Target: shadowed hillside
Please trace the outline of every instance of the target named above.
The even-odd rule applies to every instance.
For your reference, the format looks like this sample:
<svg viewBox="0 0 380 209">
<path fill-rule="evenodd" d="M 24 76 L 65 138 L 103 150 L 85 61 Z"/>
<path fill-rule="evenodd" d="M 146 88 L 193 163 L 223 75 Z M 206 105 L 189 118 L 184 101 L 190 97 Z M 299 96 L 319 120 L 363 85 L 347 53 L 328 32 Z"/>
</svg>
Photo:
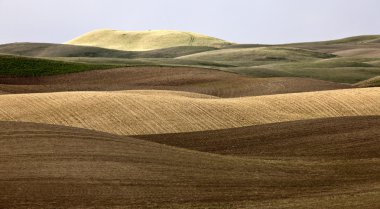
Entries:
<svg viewBox="0 0 380 209">
<path fill-rule="evenodd" d="M 317 80 L 300 78 L 254 78 L 246 77 L 236 74 L 209 69 L 178 67 L 130 67 L 126 68 L 93 71 L 71 74 L 53 76 L 17 78 L 11 77 L 6 77 L 0 78 L 0 90 L 13 93 L 28 93 L 47 92 L 70 91 L 107 91 L 148 89 L 184 91 L 199 93 L 222 97 L 229 97 L 252 96 L 275 94 L 301 92 L 326 90 L 350 88 L 352 86 L 341 84 Z"/>
<path fill-rule="evenodd" d="M 6 55 L 0 55 L 0 77 L 27 77 L 44 76 L 60 74 L 74 73 L 79 72 L 93 70 L 98 69 L 107 69 L 115 67 L 111 65 L 92 64 L 78 63 L 58 61 L 43 59 L 32 58 L 16 56 Z"/>
</svg>

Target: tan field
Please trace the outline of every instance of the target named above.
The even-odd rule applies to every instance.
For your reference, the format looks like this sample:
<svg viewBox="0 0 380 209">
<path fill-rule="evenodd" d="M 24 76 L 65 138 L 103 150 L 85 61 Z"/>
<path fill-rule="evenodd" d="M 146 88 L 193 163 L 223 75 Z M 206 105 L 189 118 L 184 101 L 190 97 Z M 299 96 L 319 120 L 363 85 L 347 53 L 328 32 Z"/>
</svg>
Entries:
<svg viewBox="0 0 380 209">
<path fill-rule="evenodd" d="M 369 88 L 367 89 L 358 89 L 338 90 L 303 93 L 225 99 L 217 98 L 204 98 L 204 95 L 164 91 L 147 91 L 105 92 L 87 92 L 23 94 L 15 95 L 2 95 L 0 101 L 0 121 L 17 121 L 53 124 L 84 128 L 118 134 L 129 135 L 172 133 L 221 129 L 296 120 L 332 117 L 376 115 L 380 115 L 380 88 Z"/>
<path fill-rule="evenodd" d="M 30 93 L 47 92 L 70 91 L 109 91 L 153 89 L 158 90 L 169 90 L 191 92 L 206 94 L 221 97 L 230 97 L 253 96 L 276 94 L 302 92 L 341 89 L 350 88 L 350 85 L 312 79 L 304 78 L 289 78 L 285 77 L 271 78 L 253 78 L 216 70 L 184 67 L 131 67 L 117 69 L 92 71 L 70 74 L 40 77 L 7 77 L 0 78 L 0 91 L 4 91 L 14 93 Z"/>
</svg>

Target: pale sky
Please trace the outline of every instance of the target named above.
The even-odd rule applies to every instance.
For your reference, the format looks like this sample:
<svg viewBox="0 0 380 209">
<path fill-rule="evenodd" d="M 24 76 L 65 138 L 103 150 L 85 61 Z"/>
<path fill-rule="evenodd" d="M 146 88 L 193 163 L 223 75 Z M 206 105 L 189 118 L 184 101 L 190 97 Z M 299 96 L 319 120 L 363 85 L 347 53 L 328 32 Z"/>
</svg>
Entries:
<svg viewBox="0 0 380 209">
<path fill-rule="evenodd" d="M 137 30 L 166 29 L 192 31 L 239 43 L 283 43 L 325 40 L 365 34 L 380 34 L 380 0 L 242 0 L 0 0 L 0 43 L 19 42 L 39 42 L 62 43 L 91 30 L 105 28 L 124 30 Z"/>
</svg>

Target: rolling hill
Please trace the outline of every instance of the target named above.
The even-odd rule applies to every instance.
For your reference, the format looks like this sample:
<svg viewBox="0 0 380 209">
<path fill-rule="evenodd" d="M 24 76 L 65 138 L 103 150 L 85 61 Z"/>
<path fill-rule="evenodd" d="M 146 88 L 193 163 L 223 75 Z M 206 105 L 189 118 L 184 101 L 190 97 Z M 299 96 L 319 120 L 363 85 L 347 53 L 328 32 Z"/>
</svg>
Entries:
<svg viewBox="0 0 380 209">
<path fill-rule="evenodd" d="M 202 52 L 217 49 L 212 47 L 196 46 L 183 46 L 160 49 L 139 52 L 133 51 L 127 51 L 115 50 L 97 47 L 81 46 L 65 44 L 39 43 L 14 43 L 10 44 L 6 44 L 0 45 L 0 53 L 7 54 L 23 56 L 40 57 L 78 57 L 121 58 L 130 58 L 128 59 L 137 58 L 174 58 L 180 56 L 184 56 L 190 54 Z"/>
<path fill-rule="evenodd" d="M 79 72 L 92 70 L 107 69 L 113 68 L 116 66 L 109 65 L 93 64 L 79 63 L 59 61 L 26 57 L 17 56 L 9 55 L 4 55 L 0 54 L 0 77 L 32 77 L 53 75 Z"/>
<path fill-rule="evenodd" d="M 325 45 L 344 44 L 353 44 L 372 43 L 377 41 L 380 39 L 380 35 L 362 35 L 360 36 L 355 36 L 349 37 L 333 40 L 326 41 L 312 42 L 298 43 L 290 44 L 286 44 L 289 45 L 301 44 L 308 45 Z"/>
<path fill-rule="evenodd" d="M 143 51 L 173 47 L 182 46 L 188 46 L 221 47 L 233 44 L 232 43 L 219 39 L 195 33 L 170 30 L 133 31 L 125 31 L 104 29 L 102 30 L 96 30 L 85 34 L 65 43 L 67 44 L 100 47 L 104 48 L 128 51 Z"/>
<path fill-rule="evenodd" d="M 361 60 L 352 59 L 351 61 L 347 60 L 343 60 L 340 58 L 335 58 L 331 59 L 326 59 L 303 62 L 273 63 L 264 65 L 245 67 L 238 67 L 224 68 L 224 70 L 248 76 L 257 77 L 296 77 L 311 78 L 328 81 L 353 84 L 380 75 L 380 69 L 379 67 Z"/>
<path fill-rule="evenodd" d="M 376 76 L 376 77 L 371 78 L 367 80 L 357 83 L 356 86 L 361 87 L 380 87 L 380 76 Z"/>
<path fill-rule="evenodd" d="M 34 43 L 0 44 L 0 208 L 202 208 L 318 209 L 355 208 L 380 208 L 380 83 L 380 36 L 363 36 L 331 41 L 280 45 L 237 44 L 196 33 L 164 30 L 139 31 L 98 30 L 87 33 L 64 44 Z"/>
<path fill-rule="evenodd" d="M 339 90 L 261 96 L 233 98 L 229 99 L 207 98 L 203 95 L 192 93 L 150 90 L 145 92 L 141 90 L 121 92 L 74 92 L 8 95 L 0 95 L 0 121 L 15 121 L 32 122 L 63 125 L 126 135 L 135 135 L 185 132 L 211 130 L 231 128 L 271 123 L 299 120 L 334 117 L 353 116 L 367 116 L 380 114 L 380 89 L 376 88 Z"/>
<path fill-rule="evenodd" d="M 378 52 L 375 50 L 379 48 L 379 41 L 380 35 L 368 35 L 364 36 L 358 36 L 345 38 L 336 40 L 317 42 L 302 43 L 286 44 L 282 46 L 288 46 L 322 52 L 335 54 L 340 56 L 359 57 L 380 58 Z"/>
<path fill-rule="evenodd" d="M 106 70 L 99 70 L 61 75 L 38 77 L 0 77 L 0 90 L 12 93 L 29 93 L 48 92 L 71 91 L 106 91 L 155 89 L 158 90 L 168 90 L 183 91 L 199 93 L 222 97 L 230 97 L 253 96 L 275 94 L 314 91 L 350 88 L 352 86 L 341 84 L 311 79 L 299 78 L 254 78 L 246 77 L 236 74 L 216 70 L 184 67 L 130 67 L 128 68 L 122 68 Z"/>
<path fill-rule="evenodd" d="M 348 57 L 363 58 L 380 58 L 380 51 L 379 46 L 375 46 L 371 47 L 367 47 L 351 49 L 343 50 L 335 52 L 334 54 L 344 57 Z"/>
<path fill-rule="evenodd" d="M 359 116 L 355 117 L 344 117 L 294 121 L 243 127 L 228 129 L 197 132 L 168 134 L 148 135 L 134 136 L 137 138 L 172 146 L 205 152 L 232 156 L 249 157 L 259 157 L 267 159 L 295 158 L 314 159 L 347 159 L 376 158 L 380 149 L 380 116 Z"/>
<path fill-rule="evenodd" d="M 209 61 L 217 61 L 225 63 L 233 64 L 238 66 L 245 65 L 257 65 L 257 63 L 262 64 L 276 62 L 287 62 L 307 60 L 323 59 L 335 57 L 334 55 L 316 52 L 308 50 L 294 48 L 278 47 L 255 47 L 253 48 L 232 48 L 198 53 L 180 57 L 177 59 L 187 59 Z"/>
<path fill-rule="evenodd" d="M 347 133 L 353 137 L 342 141 L 338 139 L 328 146 L 336 151 L 352 142 L 356 149 L 350 149 L 351 158 L 336 161 L 336 157 L 344 157 L 349 153 L 339 152 L 331 157 L 300 140 L 290 139 L 298 148 L 308 154 L 306 158 L 293 158 L 279 149 L 272 150 L 270 154 L 282 160 L 255 158 L 244 158 L 232 156 L 225 156 L 172 147 L 146 141 L 82 129 L 42 124 L 1 121 L 0 126 L 0 188 L 0 208 L 57 208 L 61 207 L 70 208 L 186 208 L 269 208 L 372 208 L 380 206 L 376 200 L 380 193 L 378 185 L 379 178 L 379 152 L 370 152 L 373 158 L 368 158 L 360 152 L 373 151 L 371 145 L 378 139 L 366 139 L 366 143 L 357 143 L 354 132 Z M 370 122 L 356 120 L 356 125 L 364 126 L 369 123 L 380 124 L 374 120 Z M 261 145 L 262 149 L 270 151 L 273 147 L 270 143 Z M 323 158 L 319 160 L 311 160 L 308 158 L 319 158 L 322 154 Z"/>
</svg>

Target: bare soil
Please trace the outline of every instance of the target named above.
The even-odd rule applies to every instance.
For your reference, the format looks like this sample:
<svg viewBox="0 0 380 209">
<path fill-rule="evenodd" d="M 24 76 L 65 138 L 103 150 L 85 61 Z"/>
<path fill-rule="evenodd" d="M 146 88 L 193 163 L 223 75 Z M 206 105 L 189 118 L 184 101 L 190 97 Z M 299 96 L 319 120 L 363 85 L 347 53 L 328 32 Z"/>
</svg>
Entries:
<svg viewBox="0 0 380 209">
<path fill-rule="evenodd" d="M 0 208 L 375 208 L 379 207 L 380 188 L 378 183 L 380 179 L 380 151 L 375 143 L 378 138 L 370 138 L 358 143 L 360 134 L 345 131 L 348 138 L 342 142 L 342 138 L 332 139 L 334 146 L 325 141 L 327 147 L 338 151 L 337 155 L 346 156 L 347 152 L 338 152 L 350 142 L 355 148 L 348 151 L 356 157 L 339 160 L 327 151 L 317 152 L 313 146 L 303 142 L 305 138 L 298 133 L 299 138 L 286 138 L 290 135 L 283 134 L 284 144 L 281 140 L 267 139 L 281 144 L 286 148 L 286 142 L 299 143 L 298 150 L 311 150 L 306 158 L 300 158 L 275 147 L 268 143 L 259 143 L 260 147 L 248 146 L 252 151 L 249 157 L 241 157 L 213 154 L 168 146 L 146 141 L 82 129 L 31 123 L 13 122 L 0 122 Z M 379 124 L 379 118 L 350 118 L 346 120 L 336 119 L 343 125 L 345 120 L 349 124 L 365 128 L 369 124 Z M 205 141 L 215 139 L 215 147 L 220 147 L 227 143 L 216 140 L 213 134 L 205 135 Z M 252 153 L 265 149 L 269 154 L 257 154 L 262 156 L 273 156 L 269 158 L 253 157 Z M 302 129 L 295 124 L 274 126 L 274 128 L 285 128 Z M 322 122 L 301 122 L 299 125 L 314 124 L 323 128 Z M 331 131 L 325 130 L 326 136 L 332 136 L 335 132 L 332 127 Z M 311 144 L 321 146 L 318 137 L 315 142 L 309 138 Z M 326 156 L 319 160 L 310 160 L 311 156 Z M 371 128 L 367 131 L 379 134 L 378 129 Z M 272 157 L 283 157 L 281 161 Z M 235 132 L 229 132 L 232 139 Z M 227 138 L 226 133 L 218 135 Z M 288 147 L 289 152 L 294 150 Z"/>
</svg>

